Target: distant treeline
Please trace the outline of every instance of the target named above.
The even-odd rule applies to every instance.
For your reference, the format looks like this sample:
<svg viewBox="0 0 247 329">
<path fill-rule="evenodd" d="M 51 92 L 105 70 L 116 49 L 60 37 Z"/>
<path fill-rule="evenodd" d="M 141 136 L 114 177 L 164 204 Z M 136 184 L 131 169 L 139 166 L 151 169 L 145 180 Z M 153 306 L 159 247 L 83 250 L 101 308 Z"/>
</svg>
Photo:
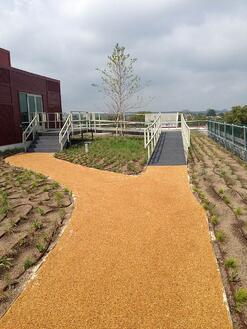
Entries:
<svg viewBox="0 0 247 329">
<path fill-rule="evenodd" d="M 220 121 L 224 121 L 228 123 L 234 124 L 247 125 L 247 105 L 243 105 L 245 106 L 236 106 L 232 107 L 231 111 L 225 111 L 227 110 L 219 111 L 213 109 L 209 109 L 205 111 L 198 112 L 183 111 L 185 117 L 187 121 L 199 120 L 203 120 L 214 119 Z M 153 113 L 152 112 L 146 111 L 138 111 L 140 112 L 130 113 L 126 113 L 126 118 L 131 121 L 145 121 L 145 114 L 149 113 Z"/>
<path fill-rule="evenodd" d="M 224 111 L 222 112 L 217 112 L 216 110 L 212 109 L 208 109 L 207 111 L 201 112 L 187 112 L 186 110 L 185 115 L 187 120 L 206 120 L 210 118 L 212 118 L 216 120 L 223 121 L 228 123 L 233 124 L 247 125 L 247 105 L 243 105 L 245 106 L 236 106 L 232 107 L 232 110 L 228 112 Z"/>
<path fill-rule="evenodd" d="M 224 117 L 224 121 L 228 122 L 226 123 L 238 124 L 247 125 L 247 105 L 243 105 L 245 106 L 234 106 L 230 112 L 225 113 Z"/>
</svg>

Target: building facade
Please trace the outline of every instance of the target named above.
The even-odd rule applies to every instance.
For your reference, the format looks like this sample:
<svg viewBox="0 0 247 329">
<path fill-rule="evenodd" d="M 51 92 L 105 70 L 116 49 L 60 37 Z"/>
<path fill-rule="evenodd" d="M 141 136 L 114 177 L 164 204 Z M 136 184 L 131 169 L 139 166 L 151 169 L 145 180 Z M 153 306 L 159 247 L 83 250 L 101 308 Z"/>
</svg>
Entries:
<svg viewBox="0 0 247 329">
<path fill-rule="evenodd" d="M 11 67 L 10 51 L 0 48 L 0 146 L 13 146 L 13 145 L 22 143 L 22 132 L 32 119 L 35 113 L 39 113 L 43 112 L 48 113 L 62 113 L 61 101 L 60 81 L 55 79 L 50 78 L 31 73 Z"/>
</svg>

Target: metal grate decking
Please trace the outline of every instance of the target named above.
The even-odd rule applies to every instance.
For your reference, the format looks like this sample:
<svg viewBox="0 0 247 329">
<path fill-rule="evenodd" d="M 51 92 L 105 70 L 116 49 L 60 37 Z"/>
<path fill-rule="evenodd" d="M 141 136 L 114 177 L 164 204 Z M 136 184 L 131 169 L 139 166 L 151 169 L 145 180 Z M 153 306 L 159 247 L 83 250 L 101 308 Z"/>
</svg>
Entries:
<svg viewBox="0 0 247 329">
<path fill-rule="evenodd" d="M 149 165 L 156 166 L 161 166 L 182 165 L 186 165 L 186 161 L 183 146 L 182 135 L 180 131 L 172 131 L 166 132 L 161 133 L 159 140 L 156 146 L 152 156 L 149 162 Z"/>
</svg>

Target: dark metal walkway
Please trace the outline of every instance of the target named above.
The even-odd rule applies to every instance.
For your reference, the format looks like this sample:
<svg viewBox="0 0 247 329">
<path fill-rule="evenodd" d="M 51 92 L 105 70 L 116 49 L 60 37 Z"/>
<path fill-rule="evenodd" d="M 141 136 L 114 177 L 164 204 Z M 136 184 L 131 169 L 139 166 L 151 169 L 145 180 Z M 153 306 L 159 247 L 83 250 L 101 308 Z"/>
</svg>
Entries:
<svg viewBox="0 0 247 329">
<path fill-rule="evenodd" d="M 157 144 L 155 148 L 152 156 L 149 162 L 149 165 L 165 166 L 178 165 L 186 165 L 186 161 L 184 151 L 183 145 L 182 136 L 180 131 L 168 131 L 170 132 L 165 132 L 161 133 L 160 137 Z"/>
</svg>

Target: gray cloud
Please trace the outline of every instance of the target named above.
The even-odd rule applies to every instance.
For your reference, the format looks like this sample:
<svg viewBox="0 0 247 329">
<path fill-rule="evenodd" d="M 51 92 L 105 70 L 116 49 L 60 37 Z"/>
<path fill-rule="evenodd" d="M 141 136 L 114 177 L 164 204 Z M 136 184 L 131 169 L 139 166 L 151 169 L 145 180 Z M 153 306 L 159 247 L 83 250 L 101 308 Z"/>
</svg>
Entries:
<svg viewBox="0 0 247 329">
<path fill-rule="evenodd" d="M 143 0 L 129 0 L 123 1 L 105 0 L 0 0 L 0 46 L 11 50 L 13 66 L 60 79 L 62 84 L 62 96 L 64 110 L 75 109 L 104 110 L 104 102 L 101 95 L 91 86 L 91 82 L 99 82 L 99 77 L 94 68 L 104 66 L 108 55 L 116 42 L 124 45 L 133 57 L 137 57 L 136 71 L 144 81 L 151 80 L 151 85 L 143 93 L 148 96 L 156 97 L 148 110 L 179 110 L 184 109 L 201 110 L 211 107 L 220 109 L 246 103 L 247 77 L 247 47 L 246 43 L 247 31 L 247 2 L 243 0 L 157 0 L 153 1 Z"/>
</svg>

